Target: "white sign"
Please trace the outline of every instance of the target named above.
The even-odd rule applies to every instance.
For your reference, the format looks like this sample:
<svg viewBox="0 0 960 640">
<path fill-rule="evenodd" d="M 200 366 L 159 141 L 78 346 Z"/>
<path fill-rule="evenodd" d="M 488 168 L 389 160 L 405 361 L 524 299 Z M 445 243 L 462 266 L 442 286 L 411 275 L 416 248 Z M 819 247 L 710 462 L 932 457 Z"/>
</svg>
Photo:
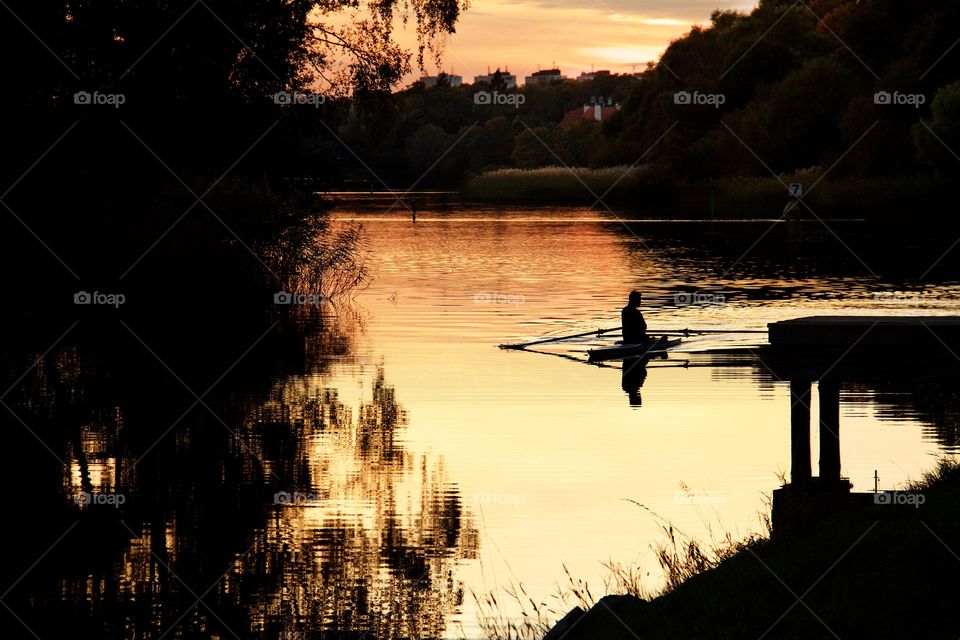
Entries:
<svg viewBox="0 0 960 640">
<path fill-rule="evenodd" d="M 803 183 L 790 183 L 788 187 L 789 194 L 794 197 L 800 198 L 803 194 Z"/>
</svg>

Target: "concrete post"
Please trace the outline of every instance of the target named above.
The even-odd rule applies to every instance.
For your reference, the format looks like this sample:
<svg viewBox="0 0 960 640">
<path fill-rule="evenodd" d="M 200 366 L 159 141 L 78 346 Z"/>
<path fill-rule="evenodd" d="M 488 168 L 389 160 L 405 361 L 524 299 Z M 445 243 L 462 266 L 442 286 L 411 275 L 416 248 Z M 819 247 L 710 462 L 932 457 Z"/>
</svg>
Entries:
<svg viewBox="0 0 960 640">
<path fill-rule="evenodd" d="M 810 400 L 811 382 L 807 380 L 790 380 L 791 419 L 791 484 L 802 484 L 811 479 L 810 412 Z"/>
<path fill-rule="evenodd" d="M 821 480 L 827 482 L 839 482 L 841 475 L 840 446 L 839 433 L 840 428 L 839 413 L 839 393 L 840 387 L 838 382 L 821 380 L 818 384 L 819 392 L 820 422 L 820 460 L 819 464 Z"/>
</svg>

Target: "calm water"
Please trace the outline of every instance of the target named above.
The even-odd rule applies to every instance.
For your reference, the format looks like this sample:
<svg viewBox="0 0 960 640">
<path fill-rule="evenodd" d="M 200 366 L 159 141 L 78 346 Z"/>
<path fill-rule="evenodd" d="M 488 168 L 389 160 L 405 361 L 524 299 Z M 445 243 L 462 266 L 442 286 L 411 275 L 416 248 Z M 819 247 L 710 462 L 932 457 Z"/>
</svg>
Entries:
<svg viewBox="0 0 960 640">
<path fill-rule="evenodd" d="M 650 546 L 662 539 L 656 515 L 695 537 L 756 531 L 780 474 L 789 473 L 789 392 L 755 356 L 706 353 L 709 349 L 760 345 L 764 335 L 735 334 L 689 339 L 667 359 L 651 362 L 635 398 L 624 392 L 619 362 L 598 368 L 581 362 L 597 340 L 552 346 L 543 354 L 496 350 L 496 343 L 615 325 L 627 290 L 644 290 L 650 327 L 764 329 L 769 321 L 812 314 L 956 314 L 960 298 L 952 256 L 925 273 L 952 242 L 876 237 L 863 223 L 800 224 L 623 222 L 584 210 L 492 210 L 422 211 L 413 225 L 405 211 L 338 209 L 337 223 L 363 225 L 374 282 L 355 297 L 301 318 L 302 341 L 278 342 L 256 357 L 255 371 L 194 402 L 271 324 L 234 336 L 208 375 L 179 382 L 168 374 L 202 367 L 219 336 L 181 336 L 205 346 L 167 359 L 162 340 L 134 326 L 135 342 L 61 342 L 21 379 L 17 378 L 50 344 L 40 341 L 24 356 L 7 356 L 9 428 L 21 430 L 22 464 L 45 479 L 33 505 L 22 508 L 24 558 L 13 565 L 7 602 L 30 628 L 101 637 L 315 637 L 323 630 L 333 637 L 478 637 L 474 595 L 496 590 L 508 618 L 520 612 L 501 591 L 515 585 L 560 611 L 570 607 L 551 598 L 567 569 L 601 595 L 606 561 L 640 564 L 652 589 L 661 579 Z M 957 448 L 960 402 L 950 385 L 913 385 L 907 380 L 878 388 L 851 383 L 842 389 L 842 470 L 860 491 L 901 484 Z M 124 380 L 110 373 L 111 348 L 123 353 Z M 77 504 L 76 495 L 87 495 L 124 504 Z M 46 451 L 24 431 L 21 419 L 52 449 Z M 675 295 L 700 286 L 700 299 Z"/>
</svg>

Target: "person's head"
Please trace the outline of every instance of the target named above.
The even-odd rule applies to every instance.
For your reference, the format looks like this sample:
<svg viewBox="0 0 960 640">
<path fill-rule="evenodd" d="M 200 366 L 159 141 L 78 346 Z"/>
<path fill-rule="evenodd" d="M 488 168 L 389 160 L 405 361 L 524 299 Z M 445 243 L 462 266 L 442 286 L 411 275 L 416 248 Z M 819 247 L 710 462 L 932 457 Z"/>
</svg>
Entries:
<svg viewBox="0 0 960 640">
<path fill-rule="evenodd" d="M 638 291 L 634 290 L 630 292 L 628 299 L 628 305 L 632 307 L 638 307 L 642 302 L 642 294 Z"/>
</svg>

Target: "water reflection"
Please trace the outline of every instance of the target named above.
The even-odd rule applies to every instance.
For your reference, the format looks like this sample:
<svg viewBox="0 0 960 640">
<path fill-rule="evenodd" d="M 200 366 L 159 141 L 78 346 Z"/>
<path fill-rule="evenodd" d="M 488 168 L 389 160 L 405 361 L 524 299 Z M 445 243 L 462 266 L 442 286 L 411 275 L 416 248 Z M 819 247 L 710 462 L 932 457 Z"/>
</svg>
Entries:
<svg viewBox="0 0 960 640">
<path fill-rule="evenodd" d="M 945 451 L 955 453 L 960 452 L 960 393 L 957 389 L 956 379 L 950 380 L 920 382 L 907 380 L 866 385 L 860 384 L 851 385 L 844 397 L 844 401 L 856 405 L 871 405 L 878 419 L 883 421 L 900 422 L 907 420 L 916 420 L 923 425 L 925 436 L 936 442 Z"/>
<path fill-rule="evenodd" d="M 647 366 L 648 358 L 627 358 L 623 360 L 622 371 L 622 389 L 627 393 L 630 405 L 634 407 L 638 407 L 642 406 L 642 399 L 640 391 L 647 377 Z"/>
<path fill-rule="evenodd" d="M 10 611 L 4 627 L 40 637 L 111 638 L 265 637 L 439 637 L 463 601 L 463 588 L 456 574 L 457 562 L 477 556 L 478 536 L 456 485 L 451 481 L 442 458 L 407 450 L 402 435 L 409 419 L 383 366 L 365 369 L 356 379 L 367 391 L 354 408 L 328 383 L 329 373 L 316 363 L 283 376 L 263 379 L 261 357 L 255 357 L 225 390 L 195 403 L 173 391 L 180 384 L 143 350 L 99 348 L 96 353 L 80 338 L 47 354 L 6 351 L 7 370 L 28 372 L 8 377 L 7 445 L 26 456 L 6 456 L 8 473 L 30 486 L 29 498 L 18 505 L 18 525 L 5 527 L 13 553 L 2 566 Z M 300 350 L 341 348 L 350 342 L 327 326 L 321 335 L 299 336 Z M 292 333 L 268 341 L 262 354 L 278 353 Z"/>
<path fill-rule="evenodd" d="M 0 361 L 4 383 L 4 464 L 11 503 L 5 527 L 4 600 L 40 637 L 151 638 L 240 637 L 452 637 L 461 622 L 471 638 L 476 612 L 466 592 L 503 584 L 514 575 L 537 599 L 553 592 L 565 565 L 598 590 L 606 558 L 656 567 L 647 551 L 660 532 L 628 499 L 643 503 L 694 535 L 707 535 L 695 504 L 676 499 L 678 483 L 722 497 L 722 527 L 741 532 L 752 527 L 779 470 L 789 468 L 789 389 L 751 353 L 708 356 L 684 351 L 755 345 L 758 336 L 690 337 L 666 359 L 624 368 L 585 365 L 587 344 L 558 346 L 552 357 L 498 350 L 491 346 L 509 339 L 611 326 L 629 288 L 645 290 L 652 327 L 764 327 L 767 322 L 803 315 L 847 313 L 917 313 L 897 298 L 877 298 L 873 292 L 902 288 L 895 263 L 917 262 L 892 247 L 885 265 L 864 254 L 880 276 L 868 275 L 834 238 L 809 226 L 800 239 L 777 226 L 744 260 L 736 262 L 768 226 L 641 224 L 642 243 L 619 224 L 585 212 L 487 212 L 457 223 L 424 211 L 415 225 L 405 216 L 366 223 L 378 280 L 334 320 L 305 309 L 295 317 L 240 317 L 234 307 L 208 320 L 206 312 L 125 318 L 128 327 L 87 317 L 52 350 L 65 318 L 36 315 L 8 335 Z M 960 401 L 948 382 L 886 386 L 877 382 L 842 387 L 844 471 L 858 487 L 872 486 L 874 468 L 891 485 L 930 466 L 931 454 L 956 447 Z M 960 286 L 941 281 L 920 301 L 935 313 L 955 313 Z M 673 294 L 695 284 L 725 292 L 723 305 L 679 304 Z M 0 607 L 3 628 L 29 633 L 11 613 Z"/>
<path fill-rule="evenodd" d="M 374 377 L 370 400 L 360 406 L 354 420 L 335 389 L 315 388 L 310 379 L 295 379 L 279 384 L 272 399 L 253 409 L 246 426 L 263 440 L 267 461 L 291 489 L 274 495 L 279 504 L 266 527 L 257 532 L 256 545 L 264 551 L 242 562 L 241 573 L 267 581 L 251 611 L 252 628 L 282 635 L 321 629 L 332 637 L 360 637 L 367 634 L 377 638 L 435 637 L 442 634 L 449 617 L 463 602 L 463 589 L 453 574 L 457 560 L 476 557 L 478 540 L 455 485 L 450 482 L 442 462 L 405 450 L 397 435 L 408 419 L 380 367 Z M 264 564 L 270 569 L 267 576 L 260 575 Z"/>
</svg>

